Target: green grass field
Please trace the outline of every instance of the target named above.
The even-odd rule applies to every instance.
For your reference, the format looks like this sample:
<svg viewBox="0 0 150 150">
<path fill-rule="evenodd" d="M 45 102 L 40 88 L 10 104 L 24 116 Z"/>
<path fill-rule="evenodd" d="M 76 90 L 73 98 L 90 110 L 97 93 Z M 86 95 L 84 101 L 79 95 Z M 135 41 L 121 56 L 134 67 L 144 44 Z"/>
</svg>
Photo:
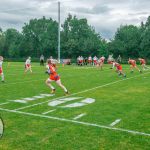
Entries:
<svg viewBox="0 0 150 150">
<path fill-rule="evenodd" d="M 0 149 L 3 150 L 149 150 L 150 148 L 150 70 L 146 71 L 141 74 L 136 71 L 131 74 L 128 65 L 122 66 L 127 75 L 127 78 L 118 77 L 114 70 L 111 70 L 109 65 L 105 65 L 103 71 L 92 67 L 82 67 L 72 66 L 58 67 L 58 73 L 60 74 L 62 82 L 68 89 L 70 93 L 69 96 L 64 96 L 64 92 L 55 83 L 53 84 L 56 88 L 55 96 L 50 94 L 50 89 L 45 84 L 45 80 L 49 77 L 45 73 L 45 68 L 36 63 L 32 63 L 33 74 L 28 73 L 24 76 L 24 63 L 11 63 L 9 67 L 4 62 L 5 83 L 0 83 L 0 115 L 3 119 L 5 126 L 4 134 L 0 142 Z"/>
</svg>

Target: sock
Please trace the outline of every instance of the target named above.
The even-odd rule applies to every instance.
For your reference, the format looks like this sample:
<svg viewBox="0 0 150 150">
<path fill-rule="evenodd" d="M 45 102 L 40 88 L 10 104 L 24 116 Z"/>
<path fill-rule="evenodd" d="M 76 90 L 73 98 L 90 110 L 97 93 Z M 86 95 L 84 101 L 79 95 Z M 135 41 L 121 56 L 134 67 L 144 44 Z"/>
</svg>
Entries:
<svg viewBox="0 0 150 150">
<path fill-rule="evenodd" d="M 53 91 L 55 88 L 51 85 L 50 86 L 50 87 Z"/>
<path fill-rule="evenodd" d="M 1 78 L 3 82 L 4 80 L 4 74 L 2 72 Z"/>
</svg>

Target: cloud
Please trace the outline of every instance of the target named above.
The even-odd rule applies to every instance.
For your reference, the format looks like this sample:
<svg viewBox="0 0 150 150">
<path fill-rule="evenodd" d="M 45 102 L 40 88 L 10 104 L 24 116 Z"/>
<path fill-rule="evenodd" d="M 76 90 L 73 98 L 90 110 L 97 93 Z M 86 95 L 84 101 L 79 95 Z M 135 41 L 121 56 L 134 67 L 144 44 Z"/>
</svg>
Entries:
<svg viewBox="0 0 150 150">
<path fill-rule="evenodd" d="M 103 37 L 108 39 L 113 38 L 114 34 L 119 26 L 122 24 L 128 24 L 139 25 L 141 21 L 145 22 L 150 13 L 149 7 L 150 5 L 150 1 L 148 0 L 93 0 L 60 0 L 61 4 L 61 22 L 63 23 L 69 12 L 70 13 L 80 18 L 87 18 L 89 24 L 95 27 L 96 31 L 100 33 Z M 58 16 L 58 7 L 57 0 L 7 0 L 3 1 L 1 0 L 0 3 L 0 27 L 1 27 L 5 30 L 8 28 L 15 28 L 19 30 L 21 30 L 21 29 L 25 22 L 29 22 L 30 19 L 36 18 L 40 18 L 43 16 L 57 20 Z"/>
</svg>

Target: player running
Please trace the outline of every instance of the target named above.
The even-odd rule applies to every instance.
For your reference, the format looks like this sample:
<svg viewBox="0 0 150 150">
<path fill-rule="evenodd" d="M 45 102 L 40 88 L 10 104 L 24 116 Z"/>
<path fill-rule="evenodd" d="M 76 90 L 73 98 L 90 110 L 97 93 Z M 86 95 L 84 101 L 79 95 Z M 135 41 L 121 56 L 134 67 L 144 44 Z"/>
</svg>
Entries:
<svg viewBox="0 0 150 150">
<path fill-rule="evenodd" d="M 3 62 L 3 58 L 4 57 L 0 56 L 0 73 L 1 81 L 4 82 L 4 75 L 2 67 Z"/>
<path fill-rule="evenodd" d="M 46 66 L 48 70 L 47 71 L 48 75 L 49 73 L 49 77 L 46 81 L 46 85 L 52 89 L 51 93 L 55 93 L 55 89 L 56 90 L 52 85 L 51 82 L 55 81 L 59 87 L 60 86 L 64 91 L 66 96 L 67 94 L 68 96 L 68 91 L 65 86 L 61 83 L 60 76 L 57 74 L 56 69 L 56 64 L 53 63 L 52 60 L 48 59 L 47 62 L 47 66 Z"/>
<path fill-rule="evenodd" d="M 28 58 L 25 63 L 25 74 L 29 69 L 32 74 L 31 61 L 31 57 L 28 57 Z"/>
<path fill-rule="evenodd" d="M 137 67 L 136 62 L 135 60 L 129 58 L 128 63 L 129 65 L 130 63 L 130 69 L 132 74 L 133 72 L 134 67 L 136 69 L 141 73 L 143 72 Z"/>
<path fill-rule="evenodd" d="M 145 59 L 140 58 L 138 59 L 140 62 L 143 70 L 149 69 L 150 68 L 146 66 L 146 62 Z"/>
<path fill-rule="evenodd" d="M 116 67 L 116 71 L 120 77 L 121 74 L 123 77 L 126 77 L 126 75 L 122 70 L 122 65 L 116 62 L 113 62 L 113 67 L 112 68 Z"/>
</svg>

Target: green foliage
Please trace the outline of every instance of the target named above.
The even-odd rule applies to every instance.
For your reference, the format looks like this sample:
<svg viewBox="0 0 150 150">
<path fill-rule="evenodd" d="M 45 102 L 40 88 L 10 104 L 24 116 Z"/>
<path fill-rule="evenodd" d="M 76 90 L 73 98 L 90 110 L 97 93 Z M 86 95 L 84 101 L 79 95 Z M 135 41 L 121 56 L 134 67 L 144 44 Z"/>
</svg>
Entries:
<svg viewBox="0 0 150 150">
<path fill-rule="evenodd" d="M 61 27 L 61 58 L 71 58 L 73 59 L 80 55 L 86 57 L 90 55 L 95 56 L 100 56 L 104 55 L 106 58 L 110 54 L 114 53 L 114 57 L 118 57 L 119 54 L 125 59 L 130 58 L 128 57 L 135 58 L 141 57 L 146 58 L 150 58 L 150 18 L 149 16 L 145 24 L 141 21 L 141 26 L 138 27 L 133 25 L 121 25 L 117 30 L 113 39 L 109 42 L 101 38 L 100 34 L 96 33 L 95 29 L 89 25 L 87 19 L 83 18 L 84 19 L 78 19 L 75 15 L 74 17 L 70 13 L 64 22 Z M 21 33 L 14 29 L 7 29 L 4 33 L 0 27 L 0 55 L 7 57 L 15 58 L 31 56 L 34 57 L 39 57 L 42 53 L 47 57 L 52 56 L 57 58 L 58 32 L 58 22 L 50 18 L 48 20 L 44 17 L 39 19 L 30 19 L 29 23 L 25 23 L 22 29 Z"/>
<path fill-rule="evenodd" d="M 126 58 L 131 57 L 135 57 L 135 58 L 139 57 L 139 53 L 140 47 L 139 45 L 140 41 L 140 31 L 138 27 L 131 25 L 126 25 L 124 26 L 120 26 L 120 27 L 117 31 L 115 35 L 115 36 L 114 40 L 110 43 L 109 44 L 109 50 L 112 54 L 113 52 L 115 57 L 116 57 L 120 54 L 121 56 Z"/>
<path fill-rule="evenodd" d="M 70 14 L 62 26 L 63 30 L 61 36 L 62 34 L 62 42 L 61 40 L 62 46 L 62 55 L 65 57 L 73 57 L 75 58 L 80 55 L 84 56 L 93 55 L 99 55 L 99 50 L 102 46 L 102 40 L 99 34 L 96 33 L 94 29 L 90 26 L 88 24 L 87 19 L 78 19 L 75 15 L 73 18 Z"/>
</svg>

